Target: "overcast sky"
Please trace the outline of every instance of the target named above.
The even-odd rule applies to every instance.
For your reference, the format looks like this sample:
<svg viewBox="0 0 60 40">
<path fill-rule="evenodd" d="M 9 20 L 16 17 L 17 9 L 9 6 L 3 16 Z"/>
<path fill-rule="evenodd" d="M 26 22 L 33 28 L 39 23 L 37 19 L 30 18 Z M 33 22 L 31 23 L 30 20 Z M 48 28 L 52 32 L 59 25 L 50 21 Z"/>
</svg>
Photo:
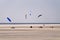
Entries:
<svg viewBox="0 0 60 40">
<path fill-rule="evenodd" d="M 60 23 L 60 0 L 0 0 L 0 23 Z M 9 17 L 10 18 L 12 22 L 8 22 L 10 21 L 6 18 Z M 41 13 L 42 16 L 38 18 L 38 14 L 39 16 Z M 27 15 L 27 19 L 25 19 L 25 15 Z M 31 15 L 30 16 L 30 14 L 31 14 Z"/>
</svg>

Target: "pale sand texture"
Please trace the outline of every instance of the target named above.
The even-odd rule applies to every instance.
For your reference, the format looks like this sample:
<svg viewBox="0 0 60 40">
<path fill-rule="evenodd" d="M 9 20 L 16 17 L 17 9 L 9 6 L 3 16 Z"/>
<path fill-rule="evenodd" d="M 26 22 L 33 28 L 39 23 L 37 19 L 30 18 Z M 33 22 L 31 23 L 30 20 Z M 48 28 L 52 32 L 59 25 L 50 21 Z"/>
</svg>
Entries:
<svg viewBox="0 0 60 40">
<path fill-rule="evenodd" d="M 17 25 L 19 26 L 14 25 L 10 26 L 11 25 L 0 25 L 0 40 L 60 40 L 60 25 L 32 25 L 34 27 L 30 28 L 31 25 L 20 25 L 21 26 Z M 40 26 L 43 26 L 43 28 L 40 28 Z M 11 28 L 12 26 L 13 28 Z M 15 27 L 16 28 L 14 28 L 14 27 Z"/>
<path fill-rule="evenodd" d="M 24 29 L 18 29 L 21 31 L 14 31 L 15 29 L 14 30 L 6 31 L 0 31 L 0 40 L 60 40 L 60 28 L 53 28 L 55 29 L 47 28 L 49 29 L 43 28 L 41 29 L 37 28 L 33 28 L 31 29 L 26 29 L 28 30 Z"/>
</svg>

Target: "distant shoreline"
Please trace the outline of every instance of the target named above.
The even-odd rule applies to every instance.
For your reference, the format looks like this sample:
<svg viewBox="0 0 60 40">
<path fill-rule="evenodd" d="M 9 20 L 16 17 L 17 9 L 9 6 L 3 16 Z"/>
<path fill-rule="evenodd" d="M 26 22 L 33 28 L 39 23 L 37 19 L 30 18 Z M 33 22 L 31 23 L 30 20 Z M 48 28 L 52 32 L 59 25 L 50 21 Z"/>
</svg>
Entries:
<svg viewBox="0 0 60 40">
<path fill-rule="evenodd" d="M 0 23 L 1 24 L 60 24 L 60 23 Z"/>
</svg>

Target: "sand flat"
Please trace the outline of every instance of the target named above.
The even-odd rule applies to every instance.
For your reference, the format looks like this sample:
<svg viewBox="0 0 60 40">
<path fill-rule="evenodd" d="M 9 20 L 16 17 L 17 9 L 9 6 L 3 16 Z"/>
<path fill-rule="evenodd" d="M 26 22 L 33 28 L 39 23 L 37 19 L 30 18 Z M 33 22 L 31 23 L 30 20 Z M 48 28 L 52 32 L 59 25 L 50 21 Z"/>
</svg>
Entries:
<svg viewBox="0 0 60 40">
<path fill-rule="evenodd" d="M 60 28 L 52 28 L 54 29 L 50 28 L 39 28 L 41 29 L 37 28 L 33 28 L 31 29 L 19 29 L 19 31 L 15 31 L 18 29 L 10 30 L 10 28 L 7 32 L 7 30 L 5 31 L 1 29 L 0 30 L 0 40 L 60 40 Z"/>
</svg>

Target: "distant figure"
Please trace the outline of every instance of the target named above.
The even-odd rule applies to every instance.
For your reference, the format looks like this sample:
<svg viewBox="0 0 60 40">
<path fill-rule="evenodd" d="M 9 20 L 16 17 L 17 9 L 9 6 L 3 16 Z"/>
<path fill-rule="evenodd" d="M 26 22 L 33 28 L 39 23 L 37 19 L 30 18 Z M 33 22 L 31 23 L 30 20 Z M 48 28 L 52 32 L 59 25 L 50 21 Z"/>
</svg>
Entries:
<svg viewBox="0 0 60 40">
<path fill-rule="evenodd" d="M 32 28 L 32 26 L 29 27 Z"/>
<path fill-rule="evenodd" d="M 39 16 L 38 14 L 38 18 L 42 16 L 41 13 Z"/>
<path fill-rule="evenodd" d="M 7 19 L 9 22 L 12 22 L 10 18 L 8 16 Z"/>
</svg>

